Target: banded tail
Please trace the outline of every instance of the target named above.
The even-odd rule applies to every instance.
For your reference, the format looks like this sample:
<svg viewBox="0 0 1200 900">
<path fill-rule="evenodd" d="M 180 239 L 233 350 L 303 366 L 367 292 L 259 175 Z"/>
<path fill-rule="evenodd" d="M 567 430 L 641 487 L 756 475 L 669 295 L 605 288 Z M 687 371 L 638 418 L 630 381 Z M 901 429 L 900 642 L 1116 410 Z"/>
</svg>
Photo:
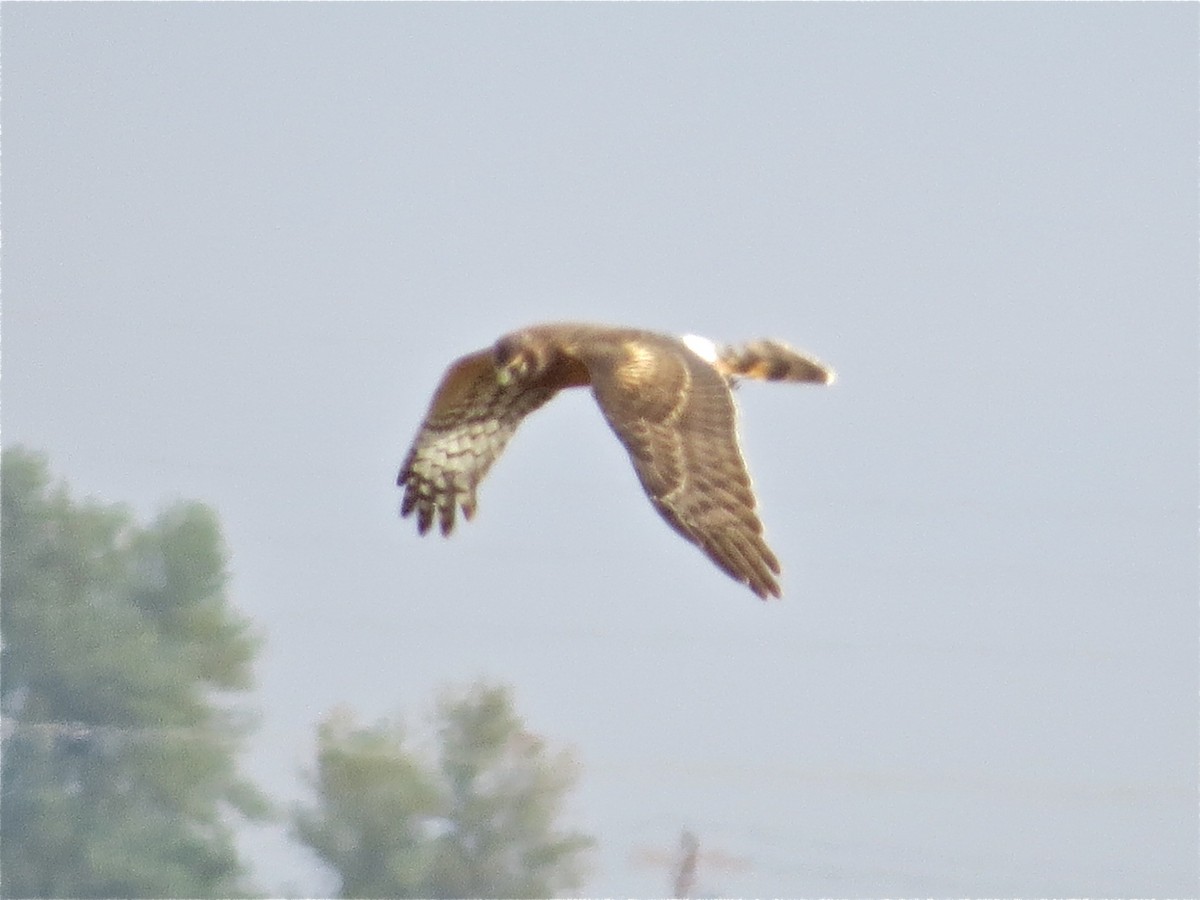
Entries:
<svg viewBox="0 0 1200 900">
<path fill-rule="evenodd" d="M 747 378 L 768 381 L 801 382 L 832 384 L 836 378 L 834 370 L 813 356 L 797 351 L 778 341 L 761 340 L 741 345 L 716 345 L 712 341 L 688 334 L 682 339 L 688 347 L 711 364 L 728 379 Z"/>
</svg>

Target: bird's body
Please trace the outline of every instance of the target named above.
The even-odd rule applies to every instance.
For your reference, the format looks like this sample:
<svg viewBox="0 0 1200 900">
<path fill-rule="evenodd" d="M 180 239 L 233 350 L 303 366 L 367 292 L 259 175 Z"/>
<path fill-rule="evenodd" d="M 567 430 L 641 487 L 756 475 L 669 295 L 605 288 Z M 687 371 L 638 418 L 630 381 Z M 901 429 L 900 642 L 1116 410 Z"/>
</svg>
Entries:
<svg viewBox="0 0 1200 900">
<path fill-rule="evenodd" d="M 834 373 L 818 361 L 774 341 L 760 341 L 735 349 L 690 336 L 684 339 L 636 329 L 581 324 L 537 325 L 502 337 L 492 347 L 458 359 L 447 370 L 397 479 L 404 492 L 401 515 L 416 512 L 419 533 L 427 532 L 436 518 L 443 534 L 452 532 L 457 508 L 469 519 L 476 509 L 476 488 L 525 416 L 552 398 L 559 390 L 590 385 L 604 417 L 625 446 L 645 492 L 660 515 L 685 538 L 699 546 L 721 569 L 762 597 L 779 596 L 779 562 L 764 541 L 750 480 L 737 442 L 736 413 L 730 388 L 737 377 L 830 384 Z"/>
</svg>

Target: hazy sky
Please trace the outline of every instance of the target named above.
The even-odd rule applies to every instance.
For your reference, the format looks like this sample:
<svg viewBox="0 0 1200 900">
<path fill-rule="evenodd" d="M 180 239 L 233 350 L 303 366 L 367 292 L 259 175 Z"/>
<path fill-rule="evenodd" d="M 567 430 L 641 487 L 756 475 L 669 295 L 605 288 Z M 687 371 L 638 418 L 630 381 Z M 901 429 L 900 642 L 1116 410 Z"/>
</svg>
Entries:
<svg viewBox="0 0 1200 900">
<path fill-rule="evenodd" d="M 150 513 L 174 497 L 199 498 L 219 510 L 231 551 L 235 602 L 265 634 L 257 701 L 263 720 L 246 771 L 284 803 L 306 796 L 298 773 L 312 762 L 315 721 L 342 702 L 365 717 L 422 715 L 438 686 L 484 678 L 511 683 L 528 725 L 581 760 L 572 821 L 599 838 L 588 894 L 661 894 L 668 873 L 633 863 L 638 846 L 672 848 L 685 825 L 709 848 L 748 858 L 745 871 L 700 870 L 704 890 L 761 895 L 1196 895 L 1197 885 L 1197 23 L 1197 4 L 3 4 L 3 441 L 42 449 L 76 490 Z M 587 392 L 565 394 L 528 421 L 481 490 L 477 520 L 446 542 L 397 519 L 396 470 L 446 363 L 512 329 L 541 320 L 597 320 L 733 340 L 772 335 L 814 352 L 839 370 L 834 389 L 749 384 L 738 392 L 745 449 L 770 541 L 784 564 L 784 601 L 765 605 L 724 576 L 656 516 Z M 245 834 L 263 887 L 321 893 L 334 884 L 306 853 L 269 828 Z"/>
</svg>

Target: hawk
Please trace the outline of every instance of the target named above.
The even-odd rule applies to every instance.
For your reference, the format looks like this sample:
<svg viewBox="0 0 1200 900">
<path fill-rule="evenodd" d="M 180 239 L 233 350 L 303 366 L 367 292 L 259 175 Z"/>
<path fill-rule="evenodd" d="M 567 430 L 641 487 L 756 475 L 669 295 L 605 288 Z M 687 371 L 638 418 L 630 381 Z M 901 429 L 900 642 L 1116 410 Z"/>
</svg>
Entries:
<svg viewBox="0 0 1200 900">
<path fill-rule="evenodd" d="M 436 519 L 444 536 L 451 533 L 459 507 L 467 520 L 475 513 L 477 487 L 525 417 L 564 389 L 589 385 L 603 415 L 628 452 L 641 485 L 657 512 L 682 536 L 699 547 L 723 571 L 764 599 L 781 596 L 778 560 L 764 540 L 750 478 L 738 444 L 732 388 L 737 378 L 831 384 L 835 373 L 817 359 L 769 339 L 731 348 L 692 335 L 680 338 L 642 330 L 582 324 L 537 325 L 502 336 L 492 347 L 459 358 L 445 372 L 396 481 L 404 490 L 400 515 L 416 514 L 418 532 L 425 535 Z"/>
</svg>

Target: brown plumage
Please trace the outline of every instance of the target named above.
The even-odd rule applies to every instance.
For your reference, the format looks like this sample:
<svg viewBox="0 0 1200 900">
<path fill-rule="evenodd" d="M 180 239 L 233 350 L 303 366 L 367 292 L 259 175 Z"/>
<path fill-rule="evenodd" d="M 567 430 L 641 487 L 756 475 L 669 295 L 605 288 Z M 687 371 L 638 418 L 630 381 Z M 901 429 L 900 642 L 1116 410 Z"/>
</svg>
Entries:
<svg viewBox="0 0 1200 900">
<path fill-rule="evenodd" d="M 763 598 L 780 596 L 779 562 L 765 542 L 750 479 L 737 442 L 736 413 L 729 386 L 738 378 L 831 384 L 834 372 L 815 359 L 771 340 L 735 347 L 719 347 L 698 337 L 677 338 L 646 331 L 601 326 L 564 324 L 535 326 L 504 336 L 491 348 L 460 358 L 447 370 L 396 481 L 404 490 L 401 515 L 416 513 L 419 533 L 426 534 L 436 519 L 443 534 L 452 532 L 458 507 L 469 520 L 476 509 L 476 489 L 524 417 L 565 388 L 590 385 L 604 417 L 625 446 L 645 492 L 660 515 L 683 536 L 700 547 L 718 567 Z"/>
</svg>

